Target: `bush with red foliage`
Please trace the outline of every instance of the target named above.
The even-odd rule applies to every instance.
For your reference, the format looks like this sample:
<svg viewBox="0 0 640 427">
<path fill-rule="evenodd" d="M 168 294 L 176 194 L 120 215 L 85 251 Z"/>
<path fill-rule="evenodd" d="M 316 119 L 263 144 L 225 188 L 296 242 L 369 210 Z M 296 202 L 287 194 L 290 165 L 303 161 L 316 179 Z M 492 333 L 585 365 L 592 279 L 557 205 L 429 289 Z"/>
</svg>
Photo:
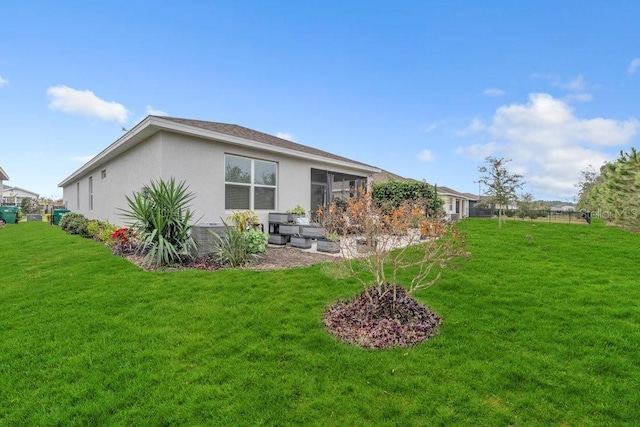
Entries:
<svg viewBox="0 0 640 427">
<path fill-rule="evenodd" d="M 112 253 L 116 255 L 126 255 L 134 253 L 137 245 L 135 231 L 131 228 L 120 228 L 111 233 L 109 243 L 108 241 L 108 246 L 112 249 Z"/>
</svg>

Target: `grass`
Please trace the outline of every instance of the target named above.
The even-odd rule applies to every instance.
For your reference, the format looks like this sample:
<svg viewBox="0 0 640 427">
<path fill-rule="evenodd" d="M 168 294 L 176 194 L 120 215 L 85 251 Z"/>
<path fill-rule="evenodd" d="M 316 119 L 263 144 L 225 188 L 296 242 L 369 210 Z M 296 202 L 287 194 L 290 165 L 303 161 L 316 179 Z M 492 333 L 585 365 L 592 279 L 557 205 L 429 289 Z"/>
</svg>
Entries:
<svg viewBox="0 0 640 427">
<path fill-rule="evenodd" d="M 459 260 L 434 287 L 418 292 L 417 297 L 445 319 L 439 335 L 413 348 L 372 351 L 357 349 L 337 342 L 322 329 L 321 316 L 324 308 L 335 300 L 355 295 L 360 289 L 356 283 L 336 281 L 323 273 L 323 266 L 273 272 L 229 271 L 144 272 L 99 245 L 42 223 L 11 224 L 0 230 L 0 425 L 522 425 L 638 425 L 637 392 L 640 386 L 640 291 L 637 262 L 638 237 L 596 222 L 589 227 L 562 224 L 507 221 L 500 230 L 493 220 L 465 220 L 460 223 L 472 255 L 469 261 Z"/>
</svg>

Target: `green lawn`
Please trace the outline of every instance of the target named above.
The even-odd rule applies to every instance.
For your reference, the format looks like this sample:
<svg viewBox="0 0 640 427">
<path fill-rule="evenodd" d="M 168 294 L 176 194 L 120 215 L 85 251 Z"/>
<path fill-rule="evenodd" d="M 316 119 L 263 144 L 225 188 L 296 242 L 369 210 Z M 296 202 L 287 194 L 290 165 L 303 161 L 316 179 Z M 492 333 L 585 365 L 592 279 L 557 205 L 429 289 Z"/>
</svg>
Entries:
<svg viewBox="0 0 640 427">
<path fill-rule="evenodd" d="M 336 299 L 356 295 L 360 285 L 336 281 L 325 274 L 322 266 L 275 272 L 227 271 L 144 272 L 95 243 L 39 222 L 9 225 L 0 231 L 0 425 L 402 425 L 565 425 L 640 425 L 638 394 L 640 387 L 640 293 L 638 237 L 598 223 L 591 226 L 509 221 L 500 230 L 493 220 L 464 220 L 458 225 L 468 237 L 471 260 L 459 260 L 434 287 L 418 292 L 417 297 L 445 319 L 439 335 L 414 348 L 377 351 L 361 350 L 337 342 L 321 328 L 322 310 Z"/>
</svg>

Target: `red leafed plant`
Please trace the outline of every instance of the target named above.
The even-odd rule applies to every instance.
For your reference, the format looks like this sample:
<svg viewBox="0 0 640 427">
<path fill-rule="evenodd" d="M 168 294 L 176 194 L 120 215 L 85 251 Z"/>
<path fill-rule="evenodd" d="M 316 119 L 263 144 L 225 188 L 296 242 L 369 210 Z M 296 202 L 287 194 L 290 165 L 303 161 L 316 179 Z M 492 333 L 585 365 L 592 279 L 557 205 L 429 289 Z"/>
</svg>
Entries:
<svg viewBox="0 0 640 427">
<path fill-rule="evenodd" d="M 110 235 L 110 240 L 109 245 L 111 248 L 113 253 L 117 255 L 123 255 L 130 254 L 134 252 L 137 245 L 136 239 L 136 235 L 133 229 L 124 227 L 116 230 Z"/>
<path fill-rule="evenodd" d="M 128 228 L 124 227 L 126 228 L 121 228 L 116 230 L 110 235 L 111 239 L 115 240 L 119 240 L 123 242 L 128 242 L 133 238 L 135 237 L 135 234 L 132 228 Z"/>
</svg>

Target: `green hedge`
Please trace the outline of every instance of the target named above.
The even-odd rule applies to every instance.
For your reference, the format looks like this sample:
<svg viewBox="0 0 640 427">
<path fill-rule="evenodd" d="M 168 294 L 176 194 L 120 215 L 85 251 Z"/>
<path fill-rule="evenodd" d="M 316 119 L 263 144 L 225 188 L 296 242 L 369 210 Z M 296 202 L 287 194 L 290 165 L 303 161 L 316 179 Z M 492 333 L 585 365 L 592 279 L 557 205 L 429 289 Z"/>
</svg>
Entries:
<svg viewBox="0 0 640 427">
<path fill-rule="evenodd" d="M 392 208 L 396 208 L 402 203 L 408 200 L 415 201 L 426 201 L 426 209 L 429 214 L 434 214 L 442 210 L 443 200 L 437 196 L 437 188 L 425 182 L 415 181 L 386 181 L 388 182 L 376 183 L 373 186 L 373 191 L 372 196 L 375 200 L 388 202 Z"/>
</svg>

